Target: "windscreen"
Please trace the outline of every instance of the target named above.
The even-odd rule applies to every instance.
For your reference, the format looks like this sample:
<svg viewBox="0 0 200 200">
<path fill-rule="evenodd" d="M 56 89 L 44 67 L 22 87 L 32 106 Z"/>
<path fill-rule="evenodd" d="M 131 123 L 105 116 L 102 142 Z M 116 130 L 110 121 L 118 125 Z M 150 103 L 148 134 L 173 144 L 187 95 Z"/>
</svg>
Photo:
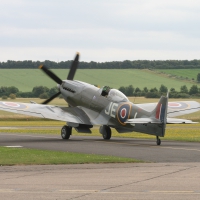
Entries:
<svg viewBox="0 0 200 200">
<path fill-rule="evenodd" d="M 107 98 L 111 101 L 116 102 L 125 102 L 129 101 L 127 97 L 121 92 L 120 91 L 115 89 L 111 89 L 108 94 Z"/>
</svg>

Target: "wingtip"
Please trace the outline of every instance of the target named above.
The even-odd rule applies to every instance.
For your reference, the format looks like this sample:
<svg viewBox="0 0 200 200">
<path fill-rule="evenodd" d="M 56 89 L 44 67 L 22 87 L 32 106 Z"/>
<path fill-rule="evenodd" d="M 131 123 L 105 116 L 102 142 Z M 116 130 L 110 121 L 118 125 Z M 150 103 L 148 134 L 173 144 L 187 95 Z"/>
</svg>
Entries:
<svg viewBox="0 0 200 200">
<path fill-rule="evenodd" d="M 42 69 L 44 65 L 41 65 L 37 68 Z"/>
</svg>

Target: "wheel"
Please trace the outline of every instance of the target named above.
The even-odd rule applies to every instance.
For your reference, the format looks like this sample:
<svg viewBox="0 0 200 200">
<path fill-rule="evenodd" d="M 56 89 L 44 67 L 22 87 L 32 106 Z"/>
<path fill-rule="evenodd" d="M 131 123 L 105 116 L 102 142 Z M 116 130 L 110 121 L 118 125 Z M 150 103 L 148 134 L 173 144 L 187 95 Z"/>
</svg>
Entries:
<svg viewBox="0 0 200 200">
<path fill-rule="evenodd" d="M 63 126 L 61 130 L 61 135 L 62 139 L 69 139 L 71 134 L 72 128 L 72 127 L 67 126 Z"/>
<path fill-rule="evenodd" d="M 106 140 L 109 140 L 111 137 L 111 130 L 109 126 L 103 126 L 104 130 L 102 136 L 103 134 L 103 138 Z"/>
<path fill-rule="evenodd" d="M 161 141 L 159 137 L 157 135 L 157 143 L 156 141 L 157 145 L 159 145 L 161 144 Z"/>
</svg>

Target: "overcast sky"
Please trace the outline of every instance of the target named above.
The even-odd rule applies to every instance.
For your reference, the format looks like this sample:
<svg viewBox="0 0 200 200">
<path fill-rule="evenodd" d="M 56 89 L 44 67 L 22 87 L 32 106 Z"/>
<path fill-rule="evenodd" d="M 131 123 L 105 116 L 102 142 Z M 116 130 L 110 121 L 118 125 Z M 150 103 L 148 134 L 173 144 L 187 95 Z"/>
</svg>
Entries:
<svg viewBox="0 0 200 200">
<path fill-rule="evenodd" d="M 77 50 L 81 55 L 81 61 L 96 61 L 101 62 L 108 61 L 139 60 L 167 60 L 171 59 L 184 60 L 200 59 L 200 0 L 99 0 L 18 0 L 0 0 L 0 61 L 15 60 L 38 60 L 42 61 L 46 60 L 59 61 L 72 60 Z"/>
</svg>

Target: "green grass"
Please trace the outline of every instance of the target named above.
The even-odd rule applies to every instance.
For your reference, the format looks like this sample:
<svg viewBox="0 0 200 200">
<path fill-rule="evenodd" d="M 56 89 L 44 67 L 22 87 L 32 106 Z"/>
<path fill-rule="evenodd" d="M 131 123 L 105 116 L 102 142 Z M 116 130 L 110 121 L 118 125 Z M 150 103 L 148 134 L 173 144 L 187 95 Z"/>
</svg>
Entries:
<svg viewBox="0 0 200 200">
<path fill-rule="evenodd" d="M 169 88 L 169 89 L 173 87 L 178 91 L 182 85 L 186 84 L 190 88 L 193 84 L 189 82 L 185 82 L 181 80 L 178 80 L 160 75 L 149 70 L 127 69 L 78 69 L 74 80 L 78 80 L 101 86 L 108 85 L 113 88 L 117 88 L 117 89 L 121 86 L 127 86 L 131 84 L 135 87 L 138 87 L 142 89 L 145 87 L 150 88 L 148 89 L 155 87 L 159 88 L 162 83 Z M 15 86 L 21 91 L 32 91 L 33 87 L 42 85 L 50 88 L 56 86 L 55 82 L 45 75 L 41 70 L 37 69 L 0 69 L 0 86 Z M 52 71 L 56 73 L 61 79 L 66 79 L 69 70 L 61 69 L 53 69 Z"/>
<path fill-rule="evenodd" d="M 188 124 L 178 125 L 180 124 L 173 125 L 169 124 L 171 125 L 167 125 L 166 133 L 164 138 L 161 139 L 164 140 L 185 141 L 192 142 L 200 142 L 200 124 Z M 10 129 L 0 129 L 0 133 L 1 132 L 9 134 L 17 133 L 24 134 L 37 134 L 58 135 L 60 138 L 60 130 L 63 125 L 63 124 L 54 127 L 53 128 L 51 123 L 49 121 L 49 126 L 51 126 L 51 127 L 45 127 L 47 124 L 43 127 L 38 128 L 38 127 L 35 122 L 35 127 L 31 125 L 32 126 L 30 129 L 28 124 L 25 125 L 27 126 Z M 112 129 L 112 137 L 131 138 L 136 138 L 151 139 L 155 140 L 155 136 L 140 133 L 134 132 L 120 134 L 114 129 Z M 77 133 L 73 128 L 72 135 L 79 136 L 95 136 L 102 137 L 100 133 L 99 132 L 99 127 L 95 127 L 90 130 L 92 130 L 92 134 L 87 134 Z M 2 125 L 0 122 L 0 126 Z M 16 125 L 16 123 L 13 124 Z M 9 124 L 11 123 L 10 121 Z"/>
<path fill-rule="evenodd" d="M 196 80 L 198 72 L 199 73 L 200 73 L 200 69 L 164 69 L 162 70 L 155 70 L 158 71 L 163 72 L 167 74 L 175 75 L 181 77 L 181 76 L 185 78 L 188 77 L 190 79 L 194 78 L 192 79 Z"/>
<path fill-rule="evenodd" d="M 53 151 L 41 150 L 30 149 L 20 148 L 16 148 L 0 147 L 0 166 L 3 165 L 36 165 L 63 164 L 73 164 L 94 163 L 124 163 L 143 162 L 141 161 L 129 158 L 124 158 L 112 156 L 97 155 L 91 154 L 76 153 L 66 152 Z"/>
</svg>

